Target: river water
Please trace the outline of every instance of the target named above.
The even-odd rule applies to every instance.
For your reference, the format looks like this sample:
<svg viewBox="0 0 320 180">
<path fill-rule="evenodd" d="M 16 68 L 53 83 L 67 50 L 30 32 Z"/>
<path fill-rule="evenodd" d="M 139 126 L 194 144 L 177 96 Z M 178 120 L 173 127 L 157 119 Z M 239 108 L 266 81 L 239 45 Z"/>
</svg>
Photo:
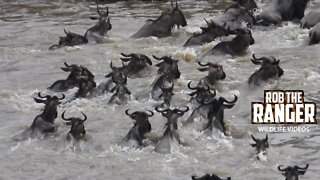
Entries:
<svg viewBox="0 0 320 180">
<path fill-rule="evenodd" d="M 183 44 L 192 33 L 200 30 L 200 26 L 205 25 L 203 18 L 208 19 L 228 6 L 231 2 L 217 1 L 205 1 L 183 0 L 179 1 L 179 6 L 184 12 L 189 25 L 184 28 L 175 29 L 172 37 L 160 39 L 154 38 L 147 38 L 136 40 L 129 39 L 144 23 L 146 19 L 157 17 L 163 9 L 168 7 L 170 3 L 133 1 L 104 4 L 100 7 L 109 7 L 112 26 L 105 43 L 63 48 L 53 51 L 47 50 L 51 45 L 57 43 L 58 37 L 64 35 L 63 29 L 82 34 L 96 22 L 89 19 L 89 15 L 95 15 L 96 4 L 90 1 L 64 0 L 55 1 L 35 0 L 0 0 L 0 116 L 1 120 L 0 133 L 0 179 L 92 179 L 133 180 L 147 179 L 154 180 L 166 179 L 171 180 L 191 179 L 191 175 L 202 175 L 206 173 L 215 173 L 222 176 L 230 176 L 235 180 L 253 180 L 284 179 L 277 169 L 278 165 L 301 165 L 310 164 L 308 171 L 301 179 L 316 180 L 320 178 L 320 130 L 318 125 L 308 126 L 310 132 L 296 133 L 269 133 L 270 146 L 267 161 L 257 161 L 251 144 L 250 132 L 260 138 L 264 137 L 266 133 L 259 133 L 257 127 L 250 123 L 251 113 L 250 102 L 263 100 L 263 89 L 305 90 L 306 100 L 316 102 L 320 106 L 320 86 L 319 45 L 308 47 L 308 30 L 300 29 L 298 24 L 289 22 L 279 26 L 254 28 L 252 32 L 256 43 L 249 48 L 247 55 L 235 58 L 229 57 L 211 57 L 207 59 L 222 64 L 228 77 L 217 85 L 218 94 L 230 99 L 234 93 L 240 98 L 233 108 L 225 111 L 225 120 L 233 137 L 223 137 L 218 133 L 208 136 L 191 127 L 183 127 L 179 124 L 180 133 L 185 145 L 174 147 L 173 152 L 167 155 L 154 153 L 154 143 L 149 140 L 147 148 L 135 149 L 118 145 L 132 126 L 132 122 L 123 112 L 129 108 L 133 110 L 153 109 L 158 102 L 147 98 L 135 100 L 139 96 L 150 90 L 150 85 L 156 76 L 156 68 L 152 67 L 145 72 L 145 78 L 129 79 L 128 86 L 133 96 L 127 105 L 119 106 L 107 105 L 110 95 L 95 97 L 91 99 L 80 99 L 58 106 L 59 115 L 55 122 L 59 125 L 58 133 L 44 140 L 30 140 L 19 142 L 13 141 L 14 137 L 30 126 L 35 116 L 40 113 L 43 106 L 35 103 L 33 99 L 39 91 L 43 91 L 56 80 L 66 78 L 67 74 L 60 69 L 64 62 L 84 65 L 95 74 L 97 84 L 103 82 L 105 73 L 110 72 L 109 63 L 112 61 L 120 67 L 120 53 L 143 53 L 150 56 L 153 54 L 159 56 L 170 55 L 180 59 L 179 66 L 183 76 L 176 83 L 174 91 L 173 106 L 186 105 L 188 98 L 186 85 L 190 80 L 197 81 L 206 74 L 197 71 L 195 59 L 202 53 L 217 44 L 219 40 L 200 47 L 182 48 Z M 252 52 L 259 56 L 273 56 L 281 60 L 280 65 L 285 72 L 279 81 L 256 89 L 250 89 L 247 84 L 248 78 L 258 67 L 249 62 Z M 80 110 L 88 115 L 86 125 L 88 140 L 75 147 L 66 142 L 66 137 L 69 127 L 64 125 L 60 115 L 66 109 L 68 116 L 80 116 Z M 162 136 L 165 119 L 157 113 L 150 120 L 153 127 L 148 139 L 156 139 Z M 320 0 L 311 1 L 307 11 L 320 7 Z M 76 89 L 66 92 L 67 98 L 71 98 Z M 186 120 L 187 114 L 180 121 Z"/>
</svg>

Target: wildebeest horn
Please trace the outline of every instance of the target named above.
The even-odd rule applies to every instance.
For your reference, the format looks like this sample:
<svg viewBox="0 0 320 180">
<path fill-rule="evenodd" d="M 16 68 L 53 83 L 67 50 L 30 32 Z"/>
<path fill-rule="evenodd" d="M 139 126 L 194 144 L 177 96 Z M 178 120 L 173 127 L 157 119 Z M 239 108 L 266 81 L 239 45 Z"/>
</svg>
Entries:
<svg viewBox="0 0 320 180">
<path fill-rule="evenodd" d="M 204 17 L 205 22 L 209 25 L 210 24 Z"/>
<path fill-rule="evenodd" d="M 150 113 L 149 115 L 147 112 L 148 117 L 152 117 L 154 114 L 152 111 L 148 110 L 146 111 Z"/>
<path fill-rule="evenodd" d="M 125 111 L 126 115 L 127 115 L 131 117 L 133 115 L 129 113 L 130 109 L 128 109 Z"/>
<path fill-rule="evenodd" d="M 158 105 L 155 109 L 156 111 L 162 113 L 168 111 L 168 109 L 161 110 L 159 109 L 160 107 Z"/>
<path fill-rule="evenodd" d="M 68 65 L 65 61 L 64 64 L 66 67 L 70 67 L 70 65 Z"/>
<path fill-rule="evenodd" d="M 157 60 L 163 60 L 165 58 L 163 57 L 160 58 L 154 55 L 152 55 L 154 59 L 155 58 Z"/>
<path fill-rule="evenodd" d="M 110 67 L 112 70 L 116 70 L 116 66 L 115 68 L 113 65 L 111 60 Z"/>
<path fill-rule="evenodd" d="M 209 63 L 203 64 L 199 61 L 198 60 L 198 64 L 203 67 L 209 66 L 211 64 Z"/>
<path fill-rule="evenodd" d="M 147 56 L 142 54 L 141 56 L 144 57 L 149 65 L 152 65 L 152 63 L 151 59 Z"/>
<path fill-rule="evenodd" d="M 57 99 L 62 100 L 65 98 L 65 94 L 62 94 L 62 97 Z"/>
<path fill-rule="evenodd" d="M 288 169 L 286 168 L 282 169 L 280 168 L 284 165 L 280 165 L 279 167 L 278 165 L 278 170 L 281 171 L 286 171 Z"/>
<path fill-rule="evenodd" d="M 261 60 L 262 62 L 262 58 L 259 58 L 259 59 L 255 57 L 255 54 L 252 55 L 253 58 L 251 60 L 254 64 L 258 65 L 262 63 Z"/>
<path fill-rule="evenodd" d="M 176 6 L 178 9 L 178 4 L 177 0 L 176 1 Z"/>
<path fill-rule="evenodd" d="M 63 120 L 67 121 L 71 121 L 73 119 L 71 118 L 65 118 L 65 116 L 64 116 L 66 111 L 64 111 L 61 116 Z"/>
<path fill-rule="evenodd" d="M 98 4 L 97 7 L 97 11 L 100 17 L 101 14 L 99 8 Z"/>
<path fill-rule="evenodd" d="M 189 107 L 187 106 L 183 106 L 187 109 L 183 110 L 178 109 L 178 111 L 183 112 L 184 113 L 189 111 Z"/>
<path fill-rule="evenodd" d="M 81 113 L 83 114 L 84 118 L 82 121 L 85 122 L 87 120 L 87 116 L 82 112 Z"/>
<path fill-rule="evenodd" d="M 40 98 L 47 98 L 47 100 L 50 96 L 49 95 L 43 96 L 42 97 L 41 92 L 39 92 L 38 95 Z"/>
<path fill-rule="evenodd" d="M 309 164 L 306 164 L 306 166 L 302 168 L 298 166 L 297 167 L 302 170 L 306 170 L 309 166 Z"/>
<path fill-rule="evenodd" d="M 222 97 L 220 98 L 224 101 L 222 102 L 231 103 L 235 103 L 238 99 L 238 98 L 235 94 L 234 97 L 235 97 L 233 101 L 229 101 Z"/>
<path fill-rule="evenodd" d="M 192 90 L 197 90 L 197 87 L 193 87 L 195 88 L 191 87 L 191 85 L 192 81 L 191 80 L 188 84 L 188 88 Z"/>
<path fill-rule="evenodd" d="M 135 54 L 129 54 L 121 53 L 122 56 L 127 57 L 131 57 Z"/>
<path fill-rule="evenodd" d="M 107 6 L 107 10 L 105 14 L 106 18 L 109 14 L 109 10 Z"/>
<path fill-rule="evenodd" d="M 64 29 L 65 34 L 68 36 L 70 34 Z"/>
<path fill-rule="evenodd" d="M 252 139 L 256 142 L 257 142 L 257 139 L 251 134 Z"/>
</svg>

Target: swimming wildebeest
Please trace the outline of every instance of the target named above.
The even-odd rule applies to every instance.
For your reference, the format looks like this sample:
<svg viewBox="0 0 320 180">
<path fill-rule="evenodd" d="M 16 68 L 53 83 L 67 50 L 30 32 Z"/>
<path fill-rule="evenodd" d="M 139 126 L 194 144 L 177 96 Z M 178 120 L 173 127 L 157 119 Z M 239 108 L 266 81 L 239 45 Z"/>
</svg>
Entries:
<svg viewBox="0 0 320 180">
<path fill-rule="evenodd" d="M 93 20 L 98 20 L 98 22 L 92 27 L 87 30 L 84 36 L 90 43 L 102 42 L 102 41 L 105 35 L 106 36 L 108 31 L 112 29 L 112 26 L 110 22 L 109 12 L 108 7 L 105 13 L 101 13 L 98 4 L 97 7 L 97 12 L 99 16 L 100 17 L 97 17 L 93 16 L 89 18 Z"/>
<path fill-rule="evenodd" d="M 113 74 L 112 77 L 112 79 L 115 84 L 115 85 L 111 91 L 109 92 L 113 93 L 113 94 L 110 99 L 108 103 L 109 104 L 116 104 L 120 105 L 126 103 L 129 98 L 130 94 L 131 96 L 131 90 L 130 92 L 126 86 L 127 82 L 127 78 L 126 75 L 124 79 L 116 79 L 116 74 Z"/>
<path fill-rule="evenodd" d="M 284 180 L 299 180 L 299 175 L 304 175 L 307 170 L 309 166 L 309 164 L 306 164 L 306 166 L 302 168 L 298 166 L 293 166 L 295 167 L 288 166 L 288 167 L 283 169 L 281 168 L 283 165 L 278 166 L 278 170 L 284 172 L 281 174 L 287 178 Z"/>
<path fill-rule="evenodd" d="M 318 10 L 313 10 L 315 11 L 311 11 L 306 15 L 302 18 L 300 22 L 301 28 L 311 28 L 313 27 L 320 22 L 320 11 Z"/>
<path fill-rule="evenodd" d="M 66 123 L 67 125 L 71 125 L 71 128 L 67 135 L 67 140 L 69 141 L 73 140 L 75 141 L 84 140 L 84 135 L 85 137 L 86 132 L 85 128 L 84 123 L 87 119 L 87 116 L 82 112 L 81 111 L 82 115 L 83 113 L 84 119 L 72 117 L 70 118 L 66 118 L 65 116 L 65 112 L 67 111 L 64 111 L 61 116 L 63 120 L 67 121 Z"/>
<path fill-rule="evenodd" d="M 319 43 L 320 41 L 320 22 L 314 26 L 309 32 L 309 45 L 313 45 Z"/>
<path fill-rule="evenodd" d="M 244 54 L 250 45 L 253 45 L 255 41 L 254 40 L 252 36 L 251 31 L 247 29 L 237 29 L 232 32 L 237 36 L 230 41 L 224 41 L 219 43 L 211 49 L 211 50 L 204 54 L 205 56 L 208 55 L 223 55 L 228 54 L 232 56 L 236 56 Z"/>
<path fill-rule="evenodd" d="M 252 134 L 251 136 L 252 138 L 255 142 L 255 144 L 251 144 L 251 146 L 255 148 L 257 156 L 257 159 L 260 160 L 266 160 L 266 159 L 267 151 L 266 153 L 267 148 L 269 148 L 268 138 L 268 134 L 264 139 L 259 139 L 255 138 Z"/>
<path fill-rule="evenodd" d="M 132 77 L 136 76 L 143 70 L 148 66 L 152 66 L 152 62 L 149 57 L 143 54 L 138 54 L 134 53 L 128 54 L 121 53 L 122 56 L 124 56 L 124 58 L 119 58 L 124 62 L 130 62 L 126 65 L 125 72 L 129 78 Z"/>
<path fill-rule="evenodd" d="M 257 20 L 260 24 L 265 25 L 275 24 L 279 24 L 283 21 L 291 21 L 295 19 L 299 19 L 299 20 L 303 18 L 306 7 L 309 0 L 274 0 L 267 3 L 263 9 L 262 7 L 262 12 L 257 16 Z"/>
<path fill-rule="evenodd" d="M 153 54 L 153 58 L 155 58 L 157 60 L 162 61 L 154 66 L 157 66 L 158 68 L 158 74 L 169 74 L 173 75 L 174 79 L 176 79 L 180 78 L 181 73 L 178 67 L 178 62 L 180 61 L 172 58 L 173 57 L 165 56 L 161 57 L 161 58 L 154 55 Z"/>
<path fill-rule="evenodd" d="M 52 50 L 66 46 L 74 46 L 88 43 L 88 40 L 83 36 L 69 31 L 68 33 L 65 29 L 64 31 L 66 35 L 65 37 L 60 37 L 59 42 L 58 44 L 55 44 L 49 47 L 49 50 Z"/>
<path fill-rule="evenodd" d="M 284 72 L 282 68 L 279 65 L 280 60 L 275 59 L 277 58 L 271 57 L 272 58 L 266 57 L 256 58 L 254 54 L 253 55 L 253 59 L 251 59 L 252 62 L 257 65 L 261 65 L 260 69 L 256 71 L 250 76 L 249 81 L 248 80 L 249 85 L 259 85 L 262 83 L 260 82 L 265 82 L 271 79 L 276 79 L 282 76 Z"/>
<path fill-rule="evenodd" d="M 180 136 L 178 132 L 178 118 L 182 117 L 184 114 L 185 113 L 189 111 L 189 107 L 187 106 L 183 106 L 186 108 L 182 110 L 177 108 L 173 109 L 168 108 L 164 109 L 161 109 L 158 107 L 155 108 L 156 111 L 162 114 L 167 120 L 167 122 L 165 126 L 165 131 L 162 137 L 158 143 L 155 149 L 156 152 L 161 153 L 169 153 L 171 152 L 172 144 L 174 141 L 175 139 L 180 145 L 181 143 L 181 141 Z"/>
<path fill-rule="evenodd" d="M 194 91 L 188 94 L 191 96 L 189 102 L 192 102 L 194 99 L 197 104 L 201 104 L 204 100 L 214 98 L 216 94 L 216 91 L 213 92 L 213 93 L 209 90 L 211 89 L 207 84 L 207 83 L 201 81 L 204 81 L 202 78 L 196 87 L 192 87 L 191 84 L 192 83 L 191 80 L 188 84 L 188 88 L 191 90 L 193 90 Z"/>
<path fill-rule="evenodd" d="M 208 84 L 206 85 L 213 86 L 217 81 L 225 79 L 226 75 L 224 71 L 223 72 L 223 67 L 221 65 L 214 63 L 206 63 L 204 64 L 199 61 L 198 64 L 202 67 L 197 69 L 202 72 L 208 71 L 208 75 L 202 79 Z"/>
<path fill-rule="evenodd" d="M 81 78 L 82 77 L 89 76 L 93 76 L 93 74 L 85 67 L 73 64 L 72 65 L 68 65 L 66 62 L 64 63 L 65 67 L 61 67 L 62 70 L 66 72 L 70 72 L 70 73 L 66 80 L 59 80 L 53 83 L 48 89 L 53 90 L 51 91 L 61 92 L 66 91 L 75 87 L 78 87 L 79 85 L 79 81 Z"/>
<path fill-rule="evenodd" d="M 171 84 L 171 87 L 162 87 L 162 86 L 160 87 L 162 92 L 161 93 L 159 97 L 159 98 L 163 98 L 163 102 L 161 106 L 164 107 L 170 107 L 172 96 L 174 95 L 173 90 L 174 84 Z"/>
<path fill-rule="evenodd" d="M 217 174 L 213 174 L 209 175 L 211 174 L 207 174 L 201 177 L 192 176 L 192 180 L 231 180 L 231 177 L 223 178 L 223 179 L 216 175 Z"/>
<path fill-rule="evenodd" d="M 183 46 L 185 47 L 190 46 L 202 45 L 206 43 L 209 43 L 213 41 L 218 37 L 224 36 L 228 36 L 229 34 L 229 30 L 217 24 L 211 20 L 209 23 L 205 18 L 206 24 L 207 22 L 207 27 L 201 27 L 202 32 L 193 34 L 185 43 Z"/>
<path fill-rule="evenodd" d="M 81 76 L 79 80 L 79 88 L 75 95 L 75 98 L 86 98 L 91 95 L 92 91 L 93 93 L 95 89 L 96 91 L 96 84 L 94 80 L 94 76 Z"/>
<path fill-rule="evenodd" d="M 145 134 L 151 131 L 151 125 L 149 121 L 149 118 L 153 116 L 154 114 L 153 112 L 148 110 L 147 112 L 140 111 L 136 111 L 130 114 L 129 111 L 129 109 L 128 109 L 124 112 L 134 121 L 134 125 L 127 134 L 123 140 L 123 142 L 127 142 L 130 140 L 134 140 L 137 144 L 138 142 L 138 146 L 142 146 L 143 145 L 143 141 Z"/>
<path fill-rule="evenodd" d="M 172 29 L 173 29 L 175 25 L 179 28 L 180 26 L 184 27 L 188 24 L 183 13 L 179 8 L 176 0 L 176 4 L 174 7 L 172 0 L 171 1 L 171 9 L 167 12 L 163 12 L 156 20 L 148 19 L 141 29 L 131 37 L 134 38 L 140 38 L 153 36 L 158 38 L 167 37 L 171 35 Z"/>
<path fill-rule="evenodd" d="M 48 95 L 44 96 L 41 95 L 41 92 L 39 92 L 38 95 L 39 98 L 34 98 L 35 102 L 37 103 L 41 103 L 45 104 L 45 106 L 41 114 L 37 115 L 34 120 L 31 126 L 24 132 L 23 133 L 22 137 L 23 139 L 30 138 L 34 138 L 39 137 L 37 138 L 42 138 L 49 133 L 53 133 L 56 131 L 56 127 L 54 124 L 55 119 L 56 119 L 58 114 L 57 110 L 57 106 L 61 103 L 60 101 L 64 99 L 65 97 L 64 93 L 60 99 L 56 96 L 52 96 Z"/>
</svg>

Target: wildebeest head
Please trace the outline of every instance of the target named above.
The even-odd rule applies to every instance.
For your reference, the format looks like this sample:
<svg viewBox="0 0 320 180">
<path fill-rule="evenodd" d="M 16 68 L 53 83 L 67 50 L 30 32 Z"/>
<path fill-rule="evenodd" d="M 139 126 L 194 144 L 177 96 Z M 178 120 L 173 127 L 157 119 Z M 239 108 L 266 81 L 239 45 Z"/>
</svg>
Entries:
<svg viewBox="0 0 320 180">
<path fill-rule="evenodd" d="M 134 120 L 134 126 L 138 126 L 138 131 L 141 138 L 143 138 L 144 134 L 147 133 L 151 131 L 151 125 L 148 119 L 148 118 L 153 116 L 154 114 L 153 112 L 148 110 L 147 112 L 139 111 L 134 112 L 130 114 L 129 111 L 131 110 L 127 109 L 125 112 L 130 118 Z"/>
<path fill-rule="evenodd" d="M 41 103 L 45 104 L 45 107 L 41 115 L 43 115 L 42 116 L 44 120 L 53 124 L 54 120 L 57 116 L 57 106 L 62 103 L 60 101 L 64 99 L 65 97 L 65 95 L 63 93 L 61 98 L 59 98 L 56 96 L 52 96 L 48 95 L 44 96 L 41 95 L 41 92 L 39 92 L 38 95 L 39 98 L 34 98 L 35 102 L 37 103 Z M 40 98 L 42 99 L 39 99 Z"/>
<path fill-rule="evenodd" d="M 160 74 L 172 74 L 176 80 L 177 79 L 180 78 L 181 73 L 178 67 L 178 61 L 180 60 L 176 60 L 171 57 L 167 56 L 164 56 L 160 58 L 156 56 L 153 55 L 153 56 L 156 60 L 163 61 L 155 65 L 158 67 L 159 67 L 158 72 Z"/>
<path fill-rule="evenodd" d="M 244 43 L 245 43 L 249 45 L 253 45 L 255 42 L 255 41 L 250 30 L 249 29 L 245 29 L 239 28 L 233 31 L 231 29 L 230 31 L 231 34 L 235 34 L 236 36 L 232 41 L 236 42 L 238 46 L 241 46 L 243 42 Z"/>
<path fill-rule="evenodd" d="M 167 118 L 168 122 L 168 124 L 172 123 L 175 129 L 177 129 L 177 122 L 178 118 L 183 116 L 184 114 L 185 113 L 189 111 L 189 107 L 188 106 L 184 106 L 185 109 L 181 109 L 183 110 L 176 108 L 172 109 L 168 108 L 164 109 L 160 109 L 160 107 L 156 107 L 155 110 L 160 113 L 166 118 Z"/>
<path fill-rule="evenodd" d="M 277 58 L 272 57 L 270 58 L 266 57 L 256 58 L 254 54 L 253 55 L 253 59 L 251 59 L 252 63 L 257 65 L 261 65 L 260 69 L 253 74 L 251 76 L 249 80 L 249 84 L 253 83 L 255 84 L 259 84 L 258 80 L 262 81 L 266 81 L 271 78 L 277 78 L 282 76 L 284 72 L 282 68 L 279 65 L 280 60 L 275 59 Z"/>
<path fill-rule="evenodd" d="M 82 136 L 86 134 L 86 132 L 85 128 L 84 123 L 87 119 L 87 116 L 82 112 L 81 111 L 82 115 L 83 113 L 84 119 L 77 118 L 73 117 L 69 118 L 65 118 L 65 116 L 64 116 L 66 111 L 64 111 L 61 116 L 63 120 L 67 121 L 66 123 L 67 125 L 71 125 L 71 131 L 70 129 L 69 133 L 75 140 L 79 140 L 83 137 Z"/>
<path fill-rule="evenodd" d="M 130 62 L 127 65 L 126 72 L 128 75 L 137 73 L 142 70 L 149 65 L 152 66 L 152 62 L 149 57 L 143 54 L 138 54 L 134 53 L 128 54 L 121 53 L 122 56 L 124 56 L 124 58 L 119 58 L 124 62 Z"/>
<path fill-rule="evenodd" d="M 160 87 L 162 91 L 162 92 L 159 97 L 159 98 L 163 98 L 163 100 L 164 102 L 162 103 L 168 107 L 170 107 L 171 100 L 173 95 L 174 95 L 173 90 L 174 84 L 172 83 L 171 87 L 160 86 Z"/>
<path fill-rule="evenodd" d="M 192 87 L 191 84 L 192 83 L 191 80 L 188 84 L 188 88 L 191 90 L 193 90 L 193 92 L 189 94 L 191 96 L 195 98 L 198 103 L 200 103 L 204 101 L 205 99 L 209 99 L 215 97 L 216 93 L 215 89 L 212 94 L 209 86 L 204 82 L 200 82 L 205 80 L 201 79 L 199 83 L 196 87 Z"/>
<path fill-rule="evenodd" d="M 69 76 L 68 76 L 67 80 L 73 80 L 77 81 L 78 80 L 82 78 L 80 77 L 86 77 L 93 80 L 94 76 L 86 67 L 73 64 L 72 65 L 68 65 L 66 62 L 64 63 L 65 67 L 61 67 L 62 70 L 66 72 L 70 72 Z"/>
<path fill-rule="evenodd" d="M 126 84 L 127 80 L 127 75 L 125 71 L 127 67 L 124 63 L 122 63 L 122 67 L 118 67 L 114 66 L 113 65 L 112 61 L 110 64 L 110 68 L 112 69 L 112 72 L 111 72 L 104 77 L 111 78 L 112 78 L 113 82 L 117 84 Z"/>
<path fill-rule="evenodd" d="M 177 25 L 179 29 L 179 26 L 185 27 L 187 24 L 187 22 L 183 13 L 179 8 L 178 5 L 177 0 L 176 1 L 175 5 L 174 5 L 172 0 L 171 1 L 171 7 L 172 7 L 171 11 L 167 14 L 165 13 L 161 15 L 163 16 L 167 15 L 171 17 L 169 18 L 172 19 L 173 23 Z M 161 16 L 160 17 L 161 19 Z"/>
<path fill-rule="evenodd" d="M 101 13 L 98 4 L 97 7 L 97 12 L 99 16 L 100 17 L 92 16 L 89 18 L 93 20 L 98 20 L 97 24 L 93 27 L 90 29 L 94 32 L 95 32 L 99 33 L 102 36 L 107 34 L 107 30 L 108 31 L 112 29 L 112 26 L 110 22 L 110 17 L 108 17 L 109 13 L 108 6 L 105 13 Z"/>
<path fill-rule="evenodd" d="M 238 99 L 238 98 L 235 94 L 234 96 L 234 100 L 230 101 L 229 101 L 223 97 L 219 97 L 218 99 L 214 98 L 208 99 L 203 101 L 202 104 L 205 105 L 210 105 L 210 108 L 208 114 L 207 113 L 208 122 L 205 127 L 204 129 L 206 130 L 207 129 L 211 131 L 213 128 L 214 127 L 215 127 L 225 134 L 226 134 L 226 129 L 224 121 L 224 109 L 231 109 L 235 104 L 235 103 Z"/>
<path fill-rule="evenodd" d="M 224 27 L 217 24 L 212 20 L 208 21 L 205 18 L 204 20 L 206 21 L 207 25 L 207 27 L 200 27 L 203 33 L 204 32 L 209 32 L 214 33 L 216 37 L 224 36 L 228 36 L 229 34 L 229 29 L 227 29 Z"/>
<path fill-rule="evenodd" d="M 223 178 L 223 179 L 218 176 L 214 174 L 209 175 L 211 174 L 207 174 L 201 177 L 192 176 L 192 180 L 231 180 L 231 177 Z"/>
<path fill-rule="evenodd" d="M 251 136 L 252 138 L 255 142 L 255 144 L 251 144 L 252 147 L 255 147 L 257 155 L 258 161 L 259 159 L 260 161 L 262 156 L 266 156 L 266 152 L 267 148 L 269 148 L 268 138 L 268 134 L 264 139 L 259 139 L 255 138 L 252 134 Z"/>
<path fill-rule="evenodd" d="M 202 67 L 197 69 L 202 72 L 207 71 L 208 71 L 208 74 L 205 79 L 207 83 L 211 84 L 209 85 L 214 85 L 216 81 L 225 79 L 226 75 L 224 71 L 223 72 L 223 67 L 221 65 L 214 63 L 210 63 L 202 64 L 199 60 L 198 64 Z"/>
<path fill-rule="evenodd" d="M 281 174 L 287 178 L 284 180 L 296 180 L 300 179 L 297 177 L 300 175 L 304 175 L 307 170 L 309 166 L 309 164 L 306 164 L 306 166 L 302 168 L 298 166 L 293 166 L 295 167 L 288 166 L 288 167 L 283 169 L 281 168 L 283 165 L 278 166 L 278 170 L 284 172 Z"/>
</svg>

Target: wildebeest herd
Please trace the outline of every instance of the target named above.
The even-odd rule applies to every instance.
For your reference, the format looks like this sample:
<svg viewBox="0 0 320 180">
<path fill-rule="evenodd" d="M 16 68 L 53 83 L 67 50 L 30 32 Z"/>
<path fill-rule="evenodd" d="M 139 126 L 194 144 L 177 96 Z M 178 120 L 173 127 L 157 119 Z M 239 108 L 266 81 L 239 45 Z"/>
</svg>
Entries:
<svg viewBox="0 0 320 180">
<path fill-rule="evenodd" d="M 180 79 L 179 60 L 167 55 L 162 56 L 152 55 L 152 58 L 140 52 L 133 53 L 131 52 L 121 53 L 122 66 L 116 67 L 111 61 L 110 66 L 111 71 L 105 76 L 106 80 L 98 85 L 95 81 L 95 76 L 89 69 L 81 65 L 64 63 L 62 70 L 69 73 L 67 79 L 55 81 L 48 89 L 52 92 L 65 92 L 74 88 L 78 88 L 72 99 L 67 100 L 66 104 L 77 98 L 90 98 L 107 94 L 112 94 L 108 102 L 111 105 L 123 105 L 132 99 L 132 94 L 127 85 L 128 80 L 141 77 L 141 72 L 150 66 L 156 66 L 158 75 L 151 86 L 149 93 L 149 98 L 163 102 L 152 110 L 140 111 L 133 111 L 128 109 L 123 113 L 133 120 L 134 124 L 119 144 L 126 146 L 130 144 L 139 149 L 149 145 L 145 142 L 146 134 L 153 130 L 149 120 L 155 112 L 159 113 L 167 120 L 162 137 L 156 142 L 155 151 L 159 153 L 171 153 L 172 143 L 182 144 L 179 132 L 179 118 L 190 112 L 188 119 L 182 122 L 183 127 L 195 123 L 200 123 L 202 127 L 199 131 L 210 132 L 216 130 L 223 135 L 228 136 L 230 135 L 224 121 L 224 109 L 231 109 L 239 99 L 236 95 L 231 99 L 223 97 L 217 97 L 217 92 L 215 86 L 216 82 L 224 80 L 227 76 L 220 64 L 213 62 L 204 62 L 202 57 L 224 55 L 239 56 L 245 54 L 250 45 L 255 43 L 252 31 L 254 26 L 262 26 L 277 25 L 284 21 L 292 21 L 301 24 L 301 28 L 311 28 L 309 46 L 320 42 L 320 12 L 312 11 L 304 17 L 305 10 L 309 0 L 274 0 L 260 8 L 253 0 L 234 0 L 235 2 L 222 13 L 210 20 L 205 19 L 207 27 L 201 27 L 201 32 L 192 35 L 183 46 L 197 46 L 209 43 L 222 36 L 234 36 L 231 40 L 221 42 L 205 53 L 197 60 L 199 72 L 208 72 L 208 74 L 197 82 L 190 81 L 187 86 L 190 91 L 190 99 L 188 104 L 180 107 L 172 107 L 171 102 L 174 95 L 175 80 Z M 28 129 L 23 132 L 23 139 L 34 138 L 42 138 L 51 133 L 55 133 L 57 129 L 54 121 L 58 116 L 58 107 L 65 98 L 65 94 L 57 95 L 45 95 L 39 91 L 38 97 L 34 98 L 35 102 L 45 104 L 41 114 L 37 115 Z M 162 38 L 170 36 L 174 27 L 187 26 L 187 20 L 179 6 L 177 1 L 171 1 L 170 9 L 165 11 L 156 19 L 148 19 L 141 29 L 134 33 L 131 38 L 143 38 L 152 36 Z M 61 37 L 58 43 L 51 46 L 48 50 L 53 50 L 67 46 L 73 46 L 91 43 L 101 43 L 108 32 L 112 27 L 108 8 L 103 10 L 97 5 L 98 16 L 89 18 L 93 20 L 98 20 L 96 24 L 90 28 L 82 35 L 65 30 L 66 37 Z M 248 85 L 253 88 L 278 79 L 284 74 L 284 70 L 280 67 L 280 60 L 274 57 L 257 57 L 254 53 L 251 60 L 253 64 L 260 65 L 260 69 L 254 72 L 248 79 Z M 75 143 L 84 139 L 86 133 L 84 122 L 89 118 L 82 112 L 83 118 L 67 117 L 66 109 L 60 116 L 71 127 L 66 139 Z M 309 166 L 308 163 L 305 167 L 291 166 L 284 168 L 280 165 L 277 170 L 282 171 L 287 180 L 297 180 L 299 176 L 304 174 Z M 254 142 L 251 146 L 255 148 L 258 160 L 266 159 L 266 151 L 269 147 L 268 136 L 260 140 L 251 135 Z M 201 177 L 191 176 L 195 180 L 222 180 L 216 174 L 207 174 Z"/>
</svg>

